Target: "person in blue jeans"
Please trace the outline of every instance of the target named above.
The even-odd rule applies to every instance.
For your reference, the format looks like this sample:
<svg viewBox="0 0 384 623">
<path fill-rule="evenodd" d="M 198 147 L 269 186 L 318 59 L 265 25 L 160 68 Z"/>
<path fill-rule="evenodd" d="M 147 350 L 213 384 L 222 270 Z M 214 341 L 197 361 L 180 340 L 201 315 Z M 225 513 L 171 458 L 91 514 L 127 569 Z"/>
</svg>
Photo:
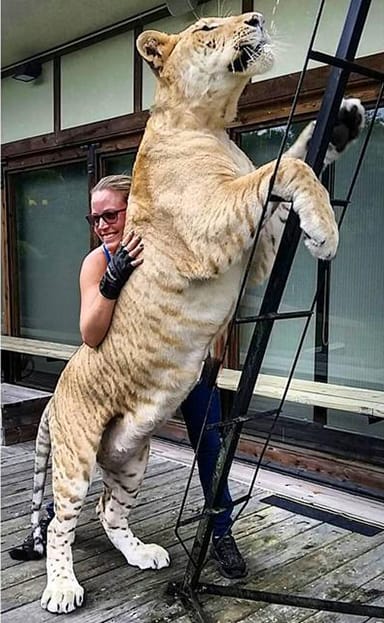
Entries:
<svg viewBox="0 0 384 623">
<path fill-rule="evenodd" d="M 122 288 L 131 274 L 142 262 L 143 244 L 140 237 L 133 232 L 123 237 L 131 178 L 125 175 L 113 175 L 101 179 L 91 191 L 91 213 L 86 217 L 102 244 L 87 255 L 83 262 L 80 273 L 81 308 L 80 313 L 80 329 L 83 341 L 91 347 L 97 347 L 103 340 L 110 326 L 116 301 Z M 232 500 L 226 483 L 221 497 L 220 506 L 226 510 L 215 516 L 210 552 L 221 574 L 229 578 L 243 577 L 247 572 L 246 564 L 231 533 L 231 515 L 233 508 Z M 185 421 L 192 447 L 196 450 L 208 407 L 207 423 L 212 424 L 219 423 L 221 419 L 220 395 L 216 386 L 212 391 L 206 380 L 202 377 L 181 406 L 181 411 Z M 219 428 L 212 428 L 203 432 L 197 455 L 199 476 L 205 497 L 209 492 L 214 466 L 221 442 Z M 11 557 L 18 560 L 35 559 L 41 557 L 33 549 L 33 541 L 31 533 L 21 545 L 10 550 Z M 40 526 L 45 539 L 48 525 L 54 515 L 54 506 L 52 501 L 46 508 L 46 516 L 41 519 Z"/>
<path fill-rule="evenodd" d="M 206 413 L 209 403 L 209 411 L 207 416 L 206 425 L 218 424 L 221 420 L 221 408 L 219 391 L 216 386 L 212 390 L 203 378 L 194 388 L 181 406 L 181 412 L 186 425 L 189 439 L 194 450 L 196 451 L 201 431 L 203 426 Z M 198 472 L 205 498 L 210 490 L 211 480 L 215 465 L 216 458 L 220 449 L 220 436 L 217 428 L 212 428 L 204 430 L 198 451 L 197 458 Z M 226 509 L 214 518 L 213 539 L 225 538 L 230 533 L 231 517 L 233 506 L 227 482 L 221 496 L 221 507 Z"/>
</svg>

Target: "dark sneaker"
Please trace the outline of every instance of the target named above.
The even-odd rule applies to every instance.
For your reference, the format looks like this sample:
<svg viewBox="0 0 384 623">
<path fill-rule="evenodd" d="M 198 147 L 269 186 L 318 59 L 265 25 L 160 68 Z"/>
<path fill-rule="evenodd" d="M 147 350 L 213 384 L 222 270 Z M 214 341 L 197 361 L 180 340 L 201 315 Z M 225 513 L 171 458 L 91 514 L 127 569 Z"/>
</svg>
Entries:
<svg viewBox="0 0 384 623">
<path fill-rule="evenodd" d="M 40 520 L 39 525 L 40 529 L 36 535 L 32 532 L 27 536 L 21 545 L 10 550 L 9 554 L 12 559 L 20 561 L 38 560 L 44 557 L 46 552 L 47 534 L 48 526 L 53 517 L 49 515 L 49 516 Z"/>
<path fill-rule="evenodd" d="M 211 556 L 216 562 L 220 573 L 225 577 L 230 579 L 241 578 L 247 575 L 247 570 L 246 563 L 240 552 L 232 535 L 227 535 L 220 538 L 213 538 L 210 550 Z"/>
</svg>

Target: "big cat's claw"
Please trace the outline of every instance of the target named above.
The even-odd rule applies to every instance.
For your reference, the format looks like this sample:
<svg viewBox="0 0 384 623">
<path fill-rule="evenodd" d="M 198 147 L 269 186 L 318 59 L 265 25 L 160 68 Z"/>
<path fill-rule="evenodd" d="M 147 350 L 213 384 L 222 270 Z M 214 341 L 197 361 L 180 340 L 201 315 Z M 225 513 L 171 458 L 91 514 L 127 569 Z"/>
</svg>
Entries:
<svg viewBox="0 0 384 623">
<path fill-rule="evenodd" d="M 58 580 L 48 583 L 43 593 L 41 600 L 41 607 L 52 613 L 59 614 L 68 613 L 73 611 L 77 608 L 82 606 L 84 601 L 84 590 L 76 580 Z"/>
</svg>

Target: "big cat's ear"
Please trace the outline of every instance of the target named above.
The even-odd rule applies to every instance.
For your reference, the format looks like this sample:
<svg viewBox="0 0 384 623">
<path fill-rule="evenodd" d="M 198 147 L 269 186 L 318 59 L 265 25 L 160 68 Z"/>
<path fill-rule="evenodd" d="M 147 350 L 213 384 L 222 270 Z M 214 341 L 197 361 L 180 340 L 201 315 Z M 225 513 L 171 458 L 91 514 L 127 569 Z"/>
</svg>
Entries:
<svg viewBox="0 0 384 623">
<path fill-rule="evenodd" d="M 176 35 L 171 35 L 161 32 L 149 30 L 140 34 L 136 42 L 137 50 L 143 58 L 157 75 L 160 74 L 168 57 L 170 56 L 177 42 L 178 38 Z"/>
</svg>

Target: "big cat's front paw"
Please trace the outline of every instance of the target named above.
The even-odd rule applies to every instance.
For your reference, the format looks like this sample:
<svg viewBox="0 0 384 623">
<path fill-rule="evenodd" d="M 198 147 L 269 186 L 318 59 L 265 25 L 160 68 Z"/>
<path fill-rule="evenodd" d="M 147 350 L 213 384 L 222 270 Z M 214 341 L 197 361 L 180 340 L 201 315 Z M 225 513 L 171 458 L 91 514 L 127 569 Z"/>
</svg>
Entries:
<svg viewBox="0 0 384 623">
<path fill-rule="evenodd" d="M 304 184 L 303 190 L 299 189 L 297 197 L 293 204 L 293 208 L 298 214 L 300 221 L 300 226 L 304 235 L 304 243 L 310 252 L 316 259 L 325 260 L 331 260 L 335 255 L 338 247 L 339 237 L 338 227 L 336 222 L 335 215 L 329 200 L 329 195 L 326 189 L 322 186 L 320 182 L 316 179 L 312 186 L 309 195 Z"/>
<path fill-rule="evenodd" d="M 359 99 L 355 98 L 345 98 L 342 102 L 335 125 L 332 132 L 330 147 L 335 152 L 333 156 L 327 154 L 327 158 L 331 161 L 337 158 L 359 135 L 365 124 L 365 110 Z"/>
<path fill-rule="evenodd" d="M 58 577 L 56 579 L 48 583 L 43 593 L 41 600 L 41 604 L 42 608 L 47 610 L 52 613 L 59 614 L 72 612 L 77 608 L 83 606 L 84 596 L 84 590 L 80 585 L 75 578 L 67 578 L 65 579 Z"/>
<path fill-rule="evenodd" d="M 365 110 L 361 102 L 358 98 L 345 98 L 342 101 L 334 127 L 332 131 L 331 138 L 325 157 L 324 162 L 325 167 L 337 160 L 344 151 L 357 139 L 365 125 Z M 314 132 L 316 121 L 312 121 L 303 130 L 296 141 L 290 148 L 286 155 L 304 160 Z"/>
<path fill-rule="evenodd" d="M 330 260 L 334 258 L 336 254 L 338 246 L 339 238 L 337 227 L 325 227 L 323 223 L 321 228 L 318 224 L 315 228 L 315 233 L 311 235 L 306 231 L 304 231 L 304 243 L 311 255 L 317 259 L 324 260 Z"/>
</svg>

